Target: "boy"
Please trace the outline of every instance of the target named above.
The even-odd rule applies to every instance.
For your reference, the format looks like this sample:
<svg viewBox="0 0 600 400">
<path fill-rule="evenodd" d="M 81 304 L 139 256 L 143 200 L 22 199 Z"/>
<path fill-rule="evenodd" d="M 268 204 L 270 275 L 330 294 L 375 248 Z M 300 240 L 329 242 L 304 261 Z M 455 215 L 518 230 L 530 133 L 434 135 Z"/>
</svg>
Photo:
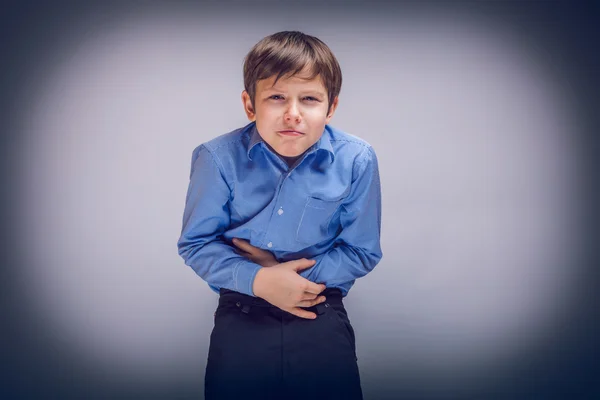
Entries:
<svg viewBox="0 0 600 400">
<path fill-rule="evenodd" d="M 220 295 L 211 336 L 205 379 L 205 399 L 283 399 L 315 397 L 349 399 L 362 399 L 353 330 L 342 301 L 356 279 L 369 273 L 381 259 L 380 232 L 381 199 L 377 159 L 371 146 L 364 141 L 327 125 L 337 108 L 342 78 L 338 62 L 328 47 L 317 38 L 298 32 L 280 32 L 264 38 L 254 46 L 245 58 L 242 102 L 250 124 L 199 146 L 193 151 L 191 173 L 178 249 L 185 262 Z"/>
</svg>

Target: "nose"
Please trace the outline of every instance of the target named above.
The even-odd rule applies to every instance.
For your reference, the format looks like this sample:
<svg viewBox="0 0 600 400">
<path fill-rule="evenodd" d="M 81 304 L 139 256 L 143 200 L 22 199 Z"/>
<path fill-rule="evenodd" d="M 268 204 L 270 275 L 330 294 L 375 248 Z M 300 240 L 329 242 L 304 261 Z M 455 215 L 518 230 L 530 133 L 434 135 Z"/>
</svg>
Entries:
<svg viewBox="0 0 600 400">
<path fill-rule="evenodd" d="M 300 123 L 301 121 L 301 117 L 296 103 L 295 102 L 291 102 L 288 107 L 285 113 L 284 118 L 287 123 Z"/>
</svg>

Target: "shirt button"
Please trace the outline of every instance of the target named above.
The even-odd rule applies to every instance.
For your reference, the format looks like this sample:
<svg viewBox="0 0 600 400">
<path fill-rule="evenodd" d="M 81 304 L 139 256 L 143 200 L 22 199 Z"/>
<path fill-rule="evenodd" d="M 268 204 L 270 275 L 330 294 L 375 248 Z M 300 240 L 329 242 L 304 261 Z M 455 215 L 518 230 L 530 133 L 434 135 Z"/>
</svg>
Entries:
<svg viewBox="0 0 600 400">
<path fill-rule="evenodd" d="M 273 245 L 272 242 L 269 242 L 267 245 L 268 248 L 272 248 Z"/>
<path fill-rule="evenodd" d="M 277 215 L 282 215 L 284 212 L 282 208 L 280 208 L 277 213 L 279 214 Z"/>
</svg>

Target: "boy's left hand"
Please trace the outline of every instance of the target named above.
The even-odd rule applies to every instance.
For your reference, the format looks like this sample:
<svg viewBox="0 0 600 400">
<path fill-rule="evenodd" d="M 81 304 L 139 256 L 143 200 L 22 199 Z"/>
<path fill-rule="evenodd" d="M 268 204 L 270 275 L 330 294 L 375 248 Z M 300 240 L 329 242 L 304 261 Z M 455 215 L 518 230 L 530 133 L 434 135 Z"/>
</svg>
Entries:
<svg viewBox="0 0 600 400">
<path fill-rule="evenodd" d="M 271 252 L 255 247 L 251 245 L 246 241 L 242 239 L 233 238 L 233 244 L 242 251 L 236 250 L 236 253 L 241 255 L 247 258 L 251 261 L 264 267 L 270 267 L 279 264 Z"/>
</svg>

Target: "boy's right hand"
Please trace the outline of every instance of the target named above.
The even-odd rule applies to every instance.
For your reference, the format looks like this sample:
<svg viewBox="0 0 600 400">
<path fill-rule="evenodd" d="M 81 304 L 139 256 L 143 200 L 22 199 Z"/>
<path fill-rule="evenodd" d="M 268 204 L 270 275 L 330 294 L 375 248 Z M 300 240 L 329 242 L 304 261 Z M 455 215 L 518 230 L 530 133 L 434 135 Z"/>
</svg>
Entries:
<svg viewBox="0 0 600 400">
<path fill-rule="evenodd" d="M 325 301 L 325 296 L 316 296 L 324 290 L 326 286 L 322 284 L 316 284 L 300 276 L 298 272 L 314 265 L 316 260 L 300 259 L 278 264 L 268 268 L 261 268 L 256 274 L 253 285 L 253 291 L 256 296 L 262 298 L 271 304 L 281 309 L 299 317 L 309 319 L 316 319 L 316 314 L 298 307 L 309 307 Z"/>
</svg>

